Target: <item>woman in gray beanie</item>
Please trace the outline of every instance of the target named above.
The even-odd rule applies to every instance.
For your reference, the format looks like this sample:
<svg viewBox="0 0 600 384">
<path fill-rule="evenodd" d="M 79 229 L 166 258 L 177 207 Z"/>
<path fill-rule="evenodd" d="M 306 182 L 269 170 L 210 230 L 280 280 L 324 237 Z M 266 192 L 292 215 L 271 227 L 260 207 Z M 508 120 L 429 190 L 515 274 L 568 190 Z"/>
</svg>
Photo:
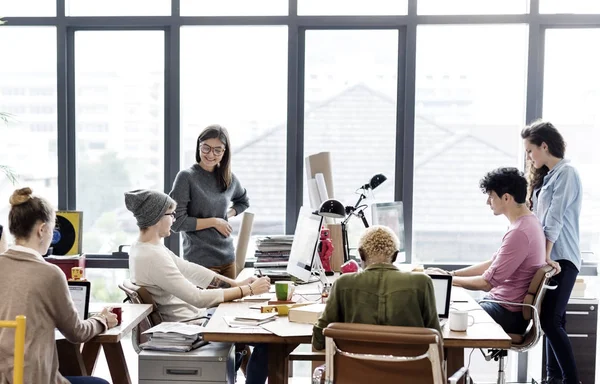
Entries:
<svg viewBox="0 0 600 384">
<path fill-rule="evenodd" d="M 231 234 L 232 228 L 228 221 L 232 217 L 240 214 L 249 207 L 249 200 L 245 190 L 231 170 L 231 150 L 228 132 L 223 126 L 212 125 L 201 131 L 196 144 L 196 164 L 187 169 L 180 171 L 176 177 L 170 196 L 177 202 L 176 221 L 172 229 L 183 234 L 183 255 L 184 259 L 209 268 L 220 274 L 233 279 L 236 277 L 234 248 Z"/>
<path fill-rule="evenodd" d="M 183 260 L 163 245 L 163 238 L 169 236 L 174 220 L 176 203 L 172 198 L 162 192 L 147 190 L 136 190 L 125 193 L 125 203 L 136 219 L 140 232 L 138 240 L 132 244 L 129 254 L 130 279 L 136 285 L 145 287 L 152 296 L 164 321 L 191 321 L 204 316 L 207 308 L 216 306 L 223 302 L 239 299 L 245 296 L 265 293 L 269 291 L 270 285 L 269 279 L 264 277 L 258 278 L 253 276 L 241 281 L 230 279 L 202 266 Z M 257 344 L 249 360 L 246 372 L 246 384 L 264 384 L 267 376 L 267 344 Z"/>
</svg>

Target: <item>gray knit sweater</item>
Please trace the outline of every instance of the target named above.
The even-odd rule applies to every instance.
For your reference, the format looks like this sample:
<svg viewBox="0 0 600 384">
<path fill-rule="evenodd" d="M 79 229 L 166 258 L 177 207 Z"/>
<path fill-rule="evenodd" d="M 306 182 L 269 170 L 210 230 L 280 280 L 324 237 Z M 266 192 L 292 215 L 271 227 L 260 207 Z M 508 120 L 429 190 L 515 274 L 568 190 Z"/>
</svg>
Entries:
<svg viewBox="0 0 600 384">
<path fill-rule="evenodd" d="M 215 175 L 205 170 L 196 163 L 190 168 L 180 171 L 176 177 L 170 195 L 177 203 L 175 214 L 176 219 L 172 227 L 173 231 L 182 232 L 183 242 L 183 255 L 184 259 L 206 267 L 211 267 L 225 265 L 236 261 L 232 237 L 225 237 L 213 227 L 198 231 L 196 231 L 197 218 L 210 218 L 215 217 L 227 220 L 227 212 L 231 205 L 238 215 L 249 207 L 249 201 L 245 190 L 234 174 L 231 185 L 224 193 L 219 189 Z"/>
</svg>

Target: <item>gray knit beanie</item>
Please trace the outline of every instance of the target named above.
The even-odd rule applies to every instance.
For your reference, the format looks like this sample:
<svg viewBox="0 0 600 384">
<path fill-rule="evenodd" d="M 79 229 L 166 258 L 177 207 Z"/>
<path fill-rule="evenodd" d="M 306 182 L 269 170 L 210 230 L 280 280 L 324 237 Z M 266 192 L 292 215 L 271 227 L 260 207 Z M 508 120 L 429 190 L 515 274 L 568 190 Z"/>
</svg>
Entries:
<svg viewBox="0 0 600 384">
<path fill-rule="evenodd" d="M 137 221 L 138 227 L 142 229 L 152 226 L 159 222 L 169 208 L 171 206 L 177 204 L 171 197 L 164 193 L 151 190 L 134 190 L 125 193 L 125 204 L 128 210 L 132 212 Z"/>
</svg>

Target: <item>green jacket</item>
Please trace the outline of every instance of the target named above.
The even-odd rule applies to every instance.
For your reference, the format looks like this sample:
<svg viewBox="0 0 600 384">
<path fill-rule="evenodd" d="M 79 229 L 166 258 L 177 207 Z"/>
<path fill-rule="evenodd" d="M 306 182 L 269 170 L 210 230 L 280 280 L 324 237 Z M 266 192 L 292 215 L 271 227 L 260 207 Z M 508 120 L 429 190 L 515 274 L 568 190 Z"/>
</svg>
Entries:
<svg viewBox="0 0 600 384">
<path fill-rule="evenodd" d="M 342 276 L 335 282 L 330 293 L 325 310 L 313 328 L 312 346 L 319 351 L 325 348 L 325 339 L 322 332 L 332 322 L 358 323 L 380 325 L 405 326 L 433 328 L 441 332 L 436 306 L 432 280 L 426 274 L 401 272 L 390 263 L 370 265 L 362 272 Z"/>
</svg>

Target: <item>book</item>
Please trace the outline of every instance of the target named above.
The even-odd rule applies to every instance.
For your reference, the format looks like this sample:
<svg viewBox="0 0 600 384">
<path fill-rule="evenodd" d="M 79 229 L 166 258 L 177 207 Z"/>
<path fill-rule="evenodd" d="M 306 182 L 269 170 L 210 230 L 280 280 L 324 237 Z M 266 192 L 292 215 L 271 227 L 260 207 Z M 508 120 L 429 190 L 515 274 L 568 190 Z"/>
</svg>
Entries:
<svg viewBox="0 0 600 384">
<path fill-rule="evenodd" d="M 299 323 L 312 324 L 316 323 L 316 322 L 324 310 L 326 304 L 318 303 L 309 305 L 291 308 L 289 312 L 288 317 L 289 321 Z"/>
</svg>

